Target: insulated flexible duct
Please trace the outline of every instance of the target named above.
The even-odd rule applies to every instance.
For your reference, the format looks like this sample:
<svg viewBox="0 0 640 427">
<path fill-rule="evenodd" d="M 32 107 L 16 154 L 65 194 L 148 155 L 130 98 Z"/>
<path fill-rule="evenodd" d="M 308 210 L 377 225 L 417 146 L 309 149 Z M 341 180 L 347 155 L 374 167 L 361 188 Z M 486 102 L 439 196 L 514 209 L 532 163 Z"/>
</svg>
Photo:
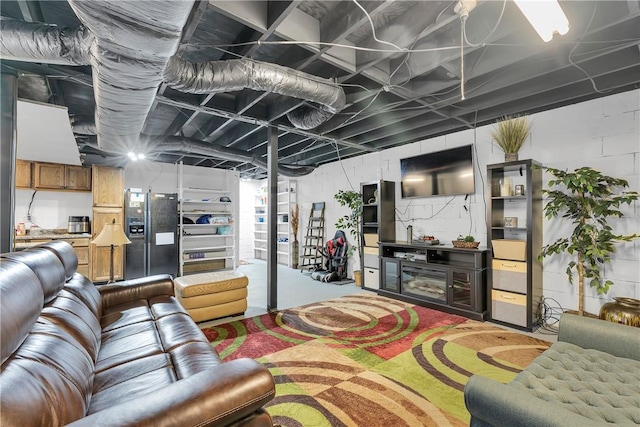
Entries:
<svg viewBox="0 0 640 427">
<path fill-rule="evenodd" d="M 302 129 L 312 129 L 327 120 L 344 107 L 346 99 L 343 89 L 333 82 L 299 71 L 277 65 L 246 59 L 238 59 L 200 63 L 190 63 L 175 56 L 170 59 L 164 73 L 165 82 L 171 87 L 183 92 L 203 94 L 241 90 L 245 88 L 262 91 L 267 91 L 293 97 L 320 104 L 318 108 L 306 107 L 298 108 L 287 115 L 293 126 Z"/>
<path fill-rule="evenodd" d="M 174 136 L 153 136 L 141 135 L 140 142 L 147 147 L 144 152 L 150 155 L 161 154 L 192 155 L 237 162 L 246 162 L 267 171 L 267 163 L 245 151 L 228 147 L 215 146 L 210 143 L 188 137 Z M 109 153 L 98 147 L 94 136 L 82 137 L 82 145 L 89 147 L 101 152 L 92 156 L 91 164 L 107 164 L 119 155 L 120 159 L 124 158 L 121 153 Z M 278 174 L 287 177 L 298 177 L 310 174 L 316 168 L 312 166 L 299 166 L 278 164 Z M 86 124 L 88 131 L 91 124 Z M 80 127 L 86 126 L 83 122 Z"/>
<path fill-rule="evenodd" d="M 163 153 L 195 154 L 213 157 L 217 159 L 250 163 L 267 171 L 267 163 L 253 155 L 241 150 L 228 147 L 218 147 L 208 143 L 195 139 L 186 137 L 174 136 L 165 137 L 161 136 L 155 137 L 150 135 L 144 139 L 148 144 L 149 148 L 152 152 Z M 316 169 L 311 166 L 295 166 L 279 164 L 278 171 L 280 175 L 288 177 L 297 177 L 307 175 Z"/>
<path fill-rule="evenodd" d="M 93 35 L 83 26 L 73 29 L 46 24 L 24 22 L 2 17 L 0 21 L 1 28 L 0 35 L 0 51 L 3 58 L 28 62 L 40 62 L 52 64 L 71 65 L 90 65 L 89 48 L 94 40 Z"/>
<path fill-rule="evenodd" d="M 184 25 L 193 6 L 193 1 L 95 1 L 69 0 L 70 5 L 82 23 L 94 34 L 96 41 L 91 47 L 91 64 L 93 68 L 93 83 L 96 102 L 96 122 L 99 146 L 106 151 L 122 153 L 137 148 L 139 136 L 162 79 L 162 73 L 170 57 L 176 52 Z"/>
</svg>

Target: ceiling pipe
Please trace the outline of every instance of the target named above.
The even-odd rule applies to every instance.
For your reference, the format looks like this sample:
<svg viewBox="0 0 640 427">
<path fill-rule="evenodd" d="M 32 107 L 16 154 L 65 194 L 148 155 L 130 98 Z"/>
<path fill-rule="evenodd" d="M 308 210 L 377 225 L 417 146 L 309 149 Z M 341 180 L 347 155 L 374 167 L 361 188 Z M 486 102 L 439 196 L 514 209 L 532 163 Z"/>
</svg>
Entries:
<svg viewBox="0 0 640 427">
<path fill-rule="evenodd" d="M 192 63 L 175 56 L 170 59 L 164 73 L 164 79 L 167 85 L 179 91 L 197 94 L 206 94 L 241 90 L 246 88 L 259 91 L 267 91 L 316 103 L 318 107 L 305 107 L 297 109 L 286 115 L 295 127 L 306 130 L 315 128 L 343 109 L 346 103 L 346 97 L 343 88 L 332 81 L 278 65 L 243 58 L 237 59 L 199 63 Z"/>
<path fill-rule="evenodd" d="M 90 65 L 89 49 L 94 41 L 94 35 L 83 26 L 73 29 L 53 25 L 27 22 L 1 17 L 0 22 L 2 29 L 0 33 L 0 51 L 2 58 L 27 62 L 41 62 L 50 64 L 69 65 Z"/>
<path fill-rule="evenodd" d="M 182 31 L 193 6 L 193 1 L 150 2 L 146 1 L 97 1 L 69 0 L 70 5 L 80 20 L 95 36 L 95 42 L 90 47 L 90 59 L 93 71 L 93 82 L 96 104 L 95 121 L 97 129 L 99 147 L 108 152 L 125 153 L 130 150 L 135 150 L 139 143 L 139 137 L 162 79 L 162 73 L 169 59 L 177 51 Z"/>
</svg>

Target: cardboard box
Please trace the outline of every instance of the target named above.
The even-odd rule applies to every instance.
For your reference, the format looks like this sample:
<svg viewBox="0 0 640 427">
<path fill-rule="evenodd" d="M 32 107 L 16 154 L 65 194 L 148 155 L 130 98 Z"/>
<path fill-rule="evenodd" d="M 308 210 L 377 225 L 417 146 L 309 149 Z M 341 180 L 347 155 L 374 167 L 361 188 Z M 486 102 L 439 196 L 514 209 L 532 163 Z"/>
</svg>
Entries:
<svg viewBox="0 0 640 427">
<path fill-rule="evenodd" d="M 520 261 L 526 261 L 526 242 L 519 240 L 497 239 L 492 241 L 494 259 L 495 258 Z"/>
<path fill-rule="evenodd" d="M 376 247 L 378 246 L 378 236 L 377 234 L 369 233 L 365 233 L 364 236 L 365 246 L 369 246 Z"/>
</svg>

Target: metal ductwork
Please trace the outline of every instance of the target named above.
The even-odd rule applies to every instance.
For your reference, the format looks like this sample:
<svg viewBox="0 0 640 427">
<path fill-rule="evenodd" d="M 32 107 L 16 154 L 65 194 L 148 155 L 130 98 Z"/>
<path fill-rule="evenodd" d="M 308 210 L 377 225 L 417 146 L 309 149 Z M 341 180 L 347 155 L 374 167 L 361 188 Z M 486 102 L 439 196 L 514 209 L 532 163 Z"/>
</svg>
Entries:
<svg viewBox="0 0 640 427">
<path fill-rule="evenodd" d="M 178 136 L 149 136 L 144 134 L 139 137 L 141 145 L 145 146 L 144 152 L 149 155 L 164 154 L 191 155 L 237 162 L 245 162 L 265 170 L 268 166 L 266 162 L 242 150 L 229 147 L 216 146 L 211 143 L 188 137 Z M 108 153 L 96 145 L 95 137 L 89 137 L 83 138 L 83 145 L 98 151 L 103 154 L 92 154 L 92 162 L 102 164 L 119 156 L 120 162 L 126 158 L 120 153 Z M 278 164 L 278 173 L 283 176 L 290 177 L 298 177 L 308 175 L 316 169 L 312 166 L 301 166 Z M 81 121 L 79 126 L 86 126 Z"/>
<path fill-rule="evenodd" d="M 149 136 L 144 139 L 148 144 L 149 150 L 160 154 L 167 153 L 175 153 L 184 155 L 193 154 L 202 155 L 223 160 L 246 162 L 263 169 L 268 170 L 266 162 L 242 150 L 236 149 L 229 147 L 221 147 L 192 138 L 177 136 L 159 137 Z M 297 166 L 278 164 L 278 173 L 283 176 L 290 177 L 297 177 L 307 175 L 316 169 L 311 166 Z"/>
<path fill-rule="evenodd" d="M 344 108 L 347 99 L 342 88 L 334 82 L 282 66 L 246 59 L 238 59 L 200 63 L 190 63 L 174 55 L 170 60 L 164 73 L 164 81 L 171 87 L 179 91 L 198 94 L 204 94 L 242 90 L 246 88 L 261 91 L 267 91 L 297 98 L 319 104 L 318 108 L 308 107 L 299 108 L 286 115 L 295 127 L 302 129 L 313 129 Z"/>
<path fill-rule="evenodd" d="M 123 153 L 137 147 L 139 136 L 163 78 L 162 74 L 169 59 L 177 51 L 183 27 L 193 6 L 193 1 L 97 1 L 69 0 L 70 5 L 80 20 L 95 35 L 95 42 L 91 45 L 90 58 L 93 71 L 93 84 L 96 102 L 96 122 L 99 147 L 105 151 Z"/>
<path fill-rule="evenodd" d="M 346 98 L 342 87 L 331 81 L 277 65 L 243 59 L 193 64 L 174 56 L 179 44 L 181 33 L 193 6 L 193 1 L 148 1 L 126 0 L 113 2 L 103 1 L 68 0 L 70 5 L 84 26 L 74 29 L 2 18 L 1 44 L 3 59 L 70 65 L 91 65 L 96 106 L 94 122 L 85 120 L 73 122 L 74 132 L 84 135 L 98 135 L 98 148 L 105 153 L 120 154 L 139 148 L 142 128 L 153 103 L 159 86 L 164 80 L 175 89 L 192 93 L 206 93 L 232 91 L 247 88 L 272 92 L 305 100 L 317 105 L 300 107 L 287 115 L 293 126 L 302 129 L 313 129 L 344 108 Z M 240 151 L 212 146 L 197 140 L 190 140 L 187 144 L 184 139 L 179 143 L 184 149 L 222 159 L 246 161 L 265 169 L 267 164 Z M 314 168 L 306 167 L 282 166 L 282 175 L 298 176 L 310 173 Z M 171 147 L 164 139 L 165 149 L 175 152 L 178 140 Z"/>
<path fill-rule="evenodd" d="M 70 117 L 70 121 L 73 133 L 81 135 L 97 135 L 97 128 L 94 121 L 92 117 L 88 116 L 80 115 L 74 115 Z"/>
<path fill-rule="evenodd" d="M 50 64 L 71 65 L 89 65 L 90 61 L 89 54 L 90 47 L 94 41 L 93 35 L 84 26 L 74 29 L 52 25 L 19 21 L 3 17 L 0 21 L 1 28 L 0 37 L 0 50 L 2 58 L 28 62 L 41 62 Z"/>
<path fill-rule="evenodd" d="M 40 102 L 47 103 L 51 95 L 51 92 L 45 77 L 30 75 L 26 75 L 18 77 L 18 97 L 24 99 L 32 100 Z"/>
</svg>

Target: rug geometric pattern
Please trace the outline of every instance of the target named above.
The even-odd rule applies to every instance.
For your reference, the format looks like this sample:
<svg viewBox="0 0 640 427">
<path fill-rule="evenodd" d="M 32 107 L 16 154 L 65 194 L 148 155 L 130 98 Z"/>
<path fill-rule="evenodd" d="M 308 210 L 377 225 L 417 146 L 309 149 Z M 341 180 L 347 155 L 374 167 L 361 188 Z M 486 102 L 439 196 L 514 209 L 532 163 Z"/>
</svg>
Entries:
<svg viewBox="0 0 640 427">
<path fill-rule="evenodd" d="M 202 329 L 224 361 L 244 357 L 254 358 L 268 367 L 276 383 L 276 397 L 265 406 L 275 423 L 285 427 L 386 426 L 468 426 L 469 416 L 463 401 L 463 388 L 471 374 L 479 374 L 506 383 L 549 346 L 547 342 L 485 323 L 379 296 L 357 294 Z"/>
</svg>

